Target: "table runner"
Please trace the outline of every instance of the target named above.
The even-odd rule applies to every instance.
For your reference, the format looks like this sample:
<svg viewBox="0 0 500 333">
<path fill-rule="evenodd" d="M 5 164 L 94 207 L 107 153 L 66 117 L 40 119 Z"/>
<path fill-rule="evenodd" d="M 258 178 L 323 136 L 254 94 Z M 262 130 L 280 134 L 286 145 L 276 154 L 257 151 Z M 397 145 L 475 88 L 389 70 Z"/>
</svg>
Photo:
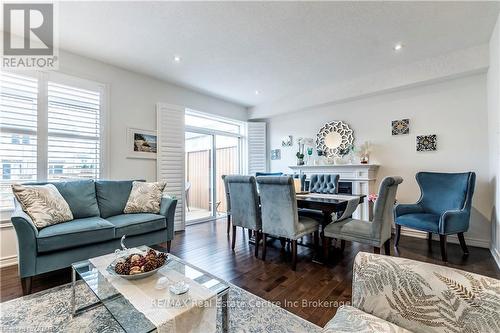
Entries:
<svg viewBox="0 0 500 333">
<path fill-rule="evenodd" d="M 138 280 L 127 280 L 109 273 L 106 269 L 115 258 L 115 253 L 91 259 L 89 260 L 111 284 L 119 292 L 140 312 L 157 327 L 158 333 L 189 332 L 209 333 L 216 331 L 216 294 L 180 273 L 166 267 L 161 269 L 153 276 Z M 170 284 L 183 280 L 190 285 L 189 291 L 183 295 L 173 295 L 168 288 L 160 290 L 155 289 L 156 281 L 163 276 L 167 276 Z M 140 249 L 128 249 L 129 253 L 144 253 Z"/>
<path fill-rule="evenodd" d="M 339 217 L 337 213 L 331 213 L 332 218 L 332 222 L 338 222 L 350 217 L 354 212 L 357 208 L 359 204 L 359 197 L 357 196 L 344 195 L 334 194 L 308 193 L 310 194 L 298 195 L 296 197 L 311 197 L 342 200 L 347 200 L 347 205 L 345 210 L 343 211 L 341 216 Z"/>
</svg>

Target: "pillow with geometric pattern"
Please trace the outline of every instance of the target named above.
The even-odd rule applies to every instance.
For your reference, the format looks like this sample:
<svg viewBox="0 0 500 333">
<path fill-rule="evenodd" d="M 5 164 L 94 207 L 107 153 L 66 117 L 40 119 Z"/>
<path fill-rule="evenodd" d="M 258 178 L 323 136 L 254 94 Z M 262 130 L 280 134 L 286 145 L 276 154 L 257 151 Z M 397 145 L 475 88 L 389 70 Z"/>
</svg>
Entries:
<svg viewBox="0 0 500 333">
<path fill-rule="evenodd" d="M 129 196 L 128 200 L 124 209 L 124 213 L 151 213 L 158 214 L 160 211 L 160 207 L 163 191 L 166 185 L 166 182 L 149 182 L 134 181 L 132 185 L 132 189 Z"/>
<path fill-rule="evenodd" d="M 19 202 L 24 212 L 26 212 L 31 218 L 36 227 L 39 229 L 52 225 L 73 220 L 73 216 L 69 206 L 58 190 L 53 184 L 39 185 L 29 185 L 13 184 L 12 189 L 13 193 Z"/>
</svg>

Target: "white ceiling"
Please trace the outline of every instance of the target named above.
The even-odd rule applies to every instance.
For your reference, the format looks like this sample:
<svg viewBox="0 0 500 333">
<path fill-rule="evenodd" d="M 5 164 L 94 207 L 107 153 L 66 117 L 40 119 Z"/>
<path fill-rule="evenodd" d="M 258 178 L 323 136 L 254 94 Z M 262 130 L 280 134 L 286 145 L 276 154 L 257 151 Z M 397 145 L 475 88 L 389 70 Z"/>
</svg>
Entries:
<svg viewBox="0 0 500 333">
<path fill-rule="evenodd" d="M 172 2 L 62 2 L 59 7 L 60 27 L 60 47 L 69 51 L 185 86 L 247 106 L 254 106 L 325 85 L 340 82 L 389 68 L 488 42 L 500 8 L 499 2 L 311 2 L 206 2 L 202 3 Z M 396 42 L 403 42 L 406 46 L 397 54 L 391 49 Z M 182 56 L 179 64 L 173 62 L 174 55 Z"/>
</svg>

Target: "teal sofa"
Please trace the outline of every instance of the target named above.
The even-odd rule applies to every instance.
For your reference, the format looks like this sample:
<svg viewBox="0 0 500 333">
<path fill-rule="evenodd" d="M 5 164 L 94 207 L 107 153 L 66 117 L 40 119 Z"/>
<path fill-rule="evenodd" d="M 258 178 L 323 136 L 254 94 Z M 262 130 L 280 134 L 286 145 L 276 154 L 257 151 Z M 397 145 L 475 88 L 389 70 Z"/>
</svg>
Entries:
<svg viewBox="0 0 500 333">
<path fill-rule="evenodd" d="M 177 201 L 167 196 L 162 198 L 159 214 L 140 213 L 134 214 L 122 214 L 132 188 L 132 180 L 121 181 L 105 180 L 79 180 L 64 182 L 51 182 L 59 191 L 68 204 L 75 220 L 46 227 L 38 230 L 33 223 L 31 219 L 22 209 L 19 202 L 15 201 L 15 209 L 11 217 L 18 239 L 18 266 L 24 294 L 30 294 L 32 277 L 39 274 L 67 267 L 75 262 L 113 252 L 120 247 L 121 236 L 126 235 L 125 243 L 127 247 L 143 245 L 153 245 L 166 242 L 168 252 L 174 235 L 174 218 Z M 26 185 L 42 185 L 48 183 L 26 183 Z"/>
</svg>

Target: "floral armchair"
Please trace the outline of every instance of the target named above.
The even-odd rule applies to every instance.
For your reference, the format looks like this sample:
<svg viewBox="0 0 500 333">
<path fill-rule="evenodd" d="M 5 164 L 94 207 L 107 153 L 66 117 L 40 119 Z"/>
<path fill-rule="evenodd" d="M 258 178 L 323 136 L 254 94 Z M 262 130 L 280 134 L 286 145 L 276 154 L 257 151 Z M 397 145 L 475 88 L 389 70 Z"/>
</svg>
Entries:
<svg viewBox="0 0 500 333">
<path fill-rule="evenodd" d="M 353 285 L 352 306 L 343 306 L 338 310 L 336 316 L 324 327 L 324 332 L 415 332 L 420 333 L 439 332 L 500 332 L 500 280 L 494 279 L 460 270 L 406 259 L 365 253 L 361 252 L 356 256 L 353 271 Z"/>
</svg>

